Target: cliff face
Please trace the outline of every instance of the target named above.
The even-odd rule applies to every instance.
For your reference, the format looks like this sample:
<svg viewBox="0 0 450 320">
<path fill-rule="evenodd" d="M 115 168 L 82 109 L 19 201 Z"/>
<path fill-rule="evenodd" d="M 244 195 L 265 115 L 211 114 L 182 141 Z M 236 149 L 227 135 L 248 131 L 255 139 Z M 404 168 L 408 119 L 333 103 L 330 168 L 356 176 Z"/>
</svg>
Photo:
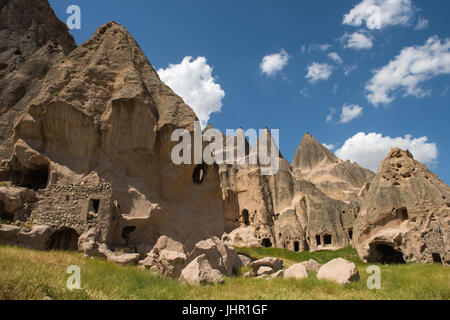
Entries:
<svg viewBox="0 0 450 320">
<path fill-rule="evenodd" d="M 39 92 L 41 88 L 42 82 L 51 66 L 60 61 L 77 46 L 67 28 L 55 15 L 48 2 L 43 0 L 1 0 L 0 5 L 0 65 L 0 160 L 9 159 L 11 155 L 13 142 L 13 125 L 16 118 Z"/>
<path fill-rule="evenodd" d="M 427 262 L 440 261 L 449 264 L 450 240 L 450 188 L 446 185 L 424 165 L 414 160 L 410 152 L 394 148 L 382 163 L 377 174 L 370 185 L 361 212 L 355 223 L 355 243 L 360 256 L 365 260 L 372 262 Z"/>
<path fill-rule="evenodd" d="M 97 30 L 89 40 L 77 48 L 48 72 L 39 94 L 28 107 L 15 126 L 15 141 L 12 168 L 16 185 L 40 188 L 49 184 L 69 184 L 81 181 L 107 180 L 111 182 L 118 213 L 111 242 L 117 246 L 147 245 L 151 247 L 162 234 L 169 236 L 190 246 L 210 236 L 222 234 L 224 222 L 218 172 L 214 166 L 174 165 L 171 159 L 172 148 L 178 143 L 171 141 L 171 133 L 178 128 L 192 131 L 197 118 L 192 110 L 162 82 L 138 45 L 125 28 L 115 23 L 108 23 Z M 200 169 L 203 178 L 199 182 L 193 177 Z"/>
</svg>

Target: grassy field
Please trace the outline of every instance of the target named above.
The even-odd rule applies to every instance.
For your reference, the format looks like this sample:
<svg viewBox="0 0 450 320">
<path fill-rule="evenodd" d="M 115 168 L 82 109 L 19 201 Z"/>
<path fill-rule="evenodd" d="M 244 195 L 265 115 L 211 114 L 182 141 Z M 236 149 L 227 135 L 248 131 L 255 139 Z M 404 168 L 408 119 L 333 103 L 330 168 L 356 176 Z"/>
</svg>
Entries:
<svg viewBox="0 0 450 320">
<path fill-rule="evenodd" d="M 317 280 L 314 273 L 304 280 L 293 280 L 277 279 L 269 281 L 261 279 L 245 279 L 241 277 L 226 278 L 223 285 L 196 287 L 178 284 L 178 282 L 136 267 L 121 267 L 99 259 L 85 258 L 80 253 L 58 252 L 43 252 L 5 246 L 0 246 L 0 299 L 42 299 L 47 296 L 57 299 L 173 299 L 187 300 L 216 299 L 241 299 L 245 300 L 262 299 L 272 300 L 277 299 L 287 300 L 312 299 L 450 299 L 450 269 L 437 264 L 431 265 L 420 265 L 416 264 L 381 266 L 381 290 L 368 290 L 365 283 L 369 275 L 365 272 L 369 265 L 360 261 L 354 249 L 346 248 L 335 252 L 297 253 L 280 249 L 252 248 L 238 248 L 239 252 L 257 258 L 268 256 L 283 258 L 286 266 L 312 258 L 323 264 L 339 256 L 355 262 L 362 278 L 359 282 L 343 287 L 331 282 Z M 70 291 L 65 286 L 68 275 L 65 271 L 69 265 L 78 265 L 81 269 L 81 290 Z M 249 268 L 243 268 L 238 272 L 242 275 Z"/>
</svg>

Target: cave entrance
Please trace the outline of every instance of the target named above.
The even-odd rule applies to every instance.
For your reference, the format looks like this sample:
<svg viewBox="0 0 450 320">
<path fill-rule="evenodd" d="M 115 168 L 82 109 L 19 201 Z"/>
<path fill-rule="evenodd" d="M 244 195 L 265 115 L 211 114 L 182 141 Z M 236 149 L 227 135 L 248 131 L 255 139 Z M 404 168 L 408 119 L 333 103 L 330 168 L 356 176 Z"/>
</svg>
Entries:
<svg viewBox="0 0 450 320">
<path fill-rule="evenodd" d="M 440 254 L 436 253 L 433 253 L 432 255 L 433 263 L 437 263 L 442 264 L 442 260 Z"/>
<path fill-rule="evenodd" d="M 397 211 L 400 216 L 402 220 L 408 220 L 409 218 L 408 212 L 406 208 L 401 208 L 397 210 Z"/>
<path fill-rule="evenodd" d="M 100 200 L 98 199 L 91 199 L 90 202 L 90 210 L 92 210 L 95 212 L 93 213 L 98 213 L 99 211 L 100 204 Z"/>
<path fill-rule="evenodd" d="M 133 233 L 136 229 L 136 227 L 134 226 L 127 226 L 123 228 L 121 236 L 124 241 L 128 244 L 130 237 L 131 233 Z"/>
<path fill-rule="evenodd" d="M 385 244 L 378 244 L 375 250 L 376 252 L 376 256 L 378 261 L 384 264 L 404 264 L 406 263 L 403 257 L 402 253 L 396 250 L 390 246 Z"/>
<path fill-rule="evenodd" d="M 18 175 L 18 181 L 14 184 L 21 187 L 25 187 L 36 191 L 40 189 L 45 189 L 48 183 L 49 171 L 48 166 L 43 165 L 32 169 L 26 169 Z"/>
<path fill-rule="evenodd" d="M 294 250 L 295 252 L 299 252 L 300 250 L 300 245 L 299 241 L 294 241 Z"/>
<path fill-rule="evenodd" d="M 8 223 L 14 222 L 14 216 L 11 214 L 7 212 L 5 212 L 4 208 L 4 204 L 1 200 L 0 202 L 0 220 L 4 221 Z"/>
<path fill-rule="evenodd" d="M 267 248 L 272 247 L 272 244 L 270 239 L 269 238 L 266 238 L 262 239 L 262 243 L 261 241 L 262 246 Z"/>
<path fill-rule="evenodd" d="M 249 216 L 249 211 L 246 209 L 245 208 L 242 212 L 242 220 L 245 225 L 248 226 L 250 225 Z"/>
<path fill-rule="evenodd" d="M 352 228 L 348 230 L 348 235 L 350 240 L 354 239 L 353 238 L 353 229 Z"/>
<path fill-rule="evenodd" d="M 74 229 L 70 228 L 64 228 L 55 232 L 50 238 L 50 244 L 48 248 L 50 250 L 78 251 L 78 243 L 79 235 Z"/>
</svg>

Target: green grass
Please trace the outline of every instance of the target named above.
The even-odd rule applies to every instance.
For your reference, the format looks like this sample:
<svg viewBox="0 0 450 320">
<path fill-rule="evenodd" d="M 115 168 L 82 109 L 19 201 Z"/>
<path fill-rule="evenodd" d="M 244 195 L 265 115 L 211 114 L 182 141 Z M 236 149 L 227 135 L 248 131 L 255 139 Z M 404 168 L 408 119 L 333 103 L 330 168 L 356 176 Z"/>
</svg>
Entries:
<svg viewBox="0 0 450 320">
<path fill-rule="evenodd" d="M 80 253 L 58 252 L 42 252 L 7 246 L 0 246 L 0 299 L 41 299 L 47 296 L 57 299 L 163 299 L 167 300 L 218 299 L 241 299 L 245 300 L 264 299 L 274 300 L 326 299 L 450 299 L 450 269 L 437 264 L 429 265 L 410 264 L 406 265 L 381 266 L 382 286 L 381 290 L 367 290 L 366 281 L 369 276 L 365 271 L 369 265 L 360 261 L 354 249 L 348 248 L 333 252 L 297 253 L 280 249 L 252 248 L 239 248 L 238 251 L 254 258 L 271 256 L 283 258 L 286 266 L 312 258 L 323 263 L 340 256 L 357 264 L 361 277 L 359 282 L 343 287 L 328 281 L 317 280 L 314 273 L 304 280 L 293 280 L 277 279 L 270 281 L 262 279 L 246 279 L 241 277 L 225 278 L 225 283 L 221 285 L 198 287 L 182 285 L 175 280 L 134 267 L 121 267 L 99 259 L 85 258 Z M 81 280 L 82 290 L 69 291 L 65 285 L 68 276 L 65 271 L 69 265 L 78 265 L 81 269 Z M 249 268 L 242 268 L 239 272 L 241 276 Z"/>
</svg>

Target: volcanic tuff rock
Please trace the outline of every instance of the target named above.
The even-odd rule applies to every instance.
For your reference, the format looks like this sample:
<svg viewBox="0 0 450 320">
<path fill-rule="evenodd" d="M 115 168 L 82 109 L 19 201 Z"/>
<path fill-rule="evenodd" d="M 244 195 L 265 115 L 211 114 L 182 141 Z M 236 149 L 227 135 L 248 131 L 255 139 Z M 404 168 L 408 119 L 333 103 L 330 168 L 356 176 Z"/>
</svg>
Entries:
<svg viewBox="0 0 450 320">
<path fill-rule="evenodd" d="M 414 159 L 411 153 L 397 148 L 393 148 L 381 165 L 377 174 L 373 180 L 367 193 L 365 202 L 355 223 L 355 245 L 362 259 L 371 262 L 394 263 L 405 262 L 450 262 L 450 188 L 445 184 L 425 166 Z"/>
<path fill-rule="evenodd" d="M 0 65 L 0 160 L 9 159 L 12 153 L 13 141 L 13 125 L 17 116 L 21 114 L 30 101 L 38 94 L 42 86 L 42 82 L 52 65 L 63 60 L 66 55 L 76 47 L 76 45 L 65 24 L 56 17 L 48 2 L 44 0 L 1 0 L 0 5 Z"/>
<path fill-rule="evenodd" d="M 160 81 L 159 77 L 136 42 L 125 28 L 116 23 L 108 23 L 98 29 L 90 39 L 70 53 L 63 61 L 57 64 L 48 72 L 39 94 L 28 107 L 15 126 L 15 137 L 14 156 L 11 162 L 16 184 L 26 184 L 36 189 L 44 188 L 49 184 L 68 184 L 81 181 L 110 181 L 115 214 L 111 218 L 113 222 L 109 244 L 113 246 L 125 246 L 145 249 L 153 246 L 161 235 L 166 235 L 191 247 L 200 240 L 224 233 L 223 207 L 221 198 L 218 173 L 214 166 L 174 165 L 171 159 L 171 152 L 176 142 L 171 142 L 171 133 L 178 128 L 193 130 L 193 124 L 197 119 L 192 109 Z M 193 175 L 199 170 L 203 171 L 203 181 L 195 181 Z M 80 233 L 88 230 L 76 230 Z"/>
<path fill-rule="evenodd" d="M 367 169 L 362 168 L 357 164 L 342 160 L 337 157 L 308 133 L 306 133 L 300 144 L 294 157 L 292 165 L 294 174 L 313 183 L 322 191 L 330 197 L 339 200 L 347 202 L 360 203 L 362 199 L 358 195 L 362 187 L 374 177 L 374 173 Z"/>
</svg>

